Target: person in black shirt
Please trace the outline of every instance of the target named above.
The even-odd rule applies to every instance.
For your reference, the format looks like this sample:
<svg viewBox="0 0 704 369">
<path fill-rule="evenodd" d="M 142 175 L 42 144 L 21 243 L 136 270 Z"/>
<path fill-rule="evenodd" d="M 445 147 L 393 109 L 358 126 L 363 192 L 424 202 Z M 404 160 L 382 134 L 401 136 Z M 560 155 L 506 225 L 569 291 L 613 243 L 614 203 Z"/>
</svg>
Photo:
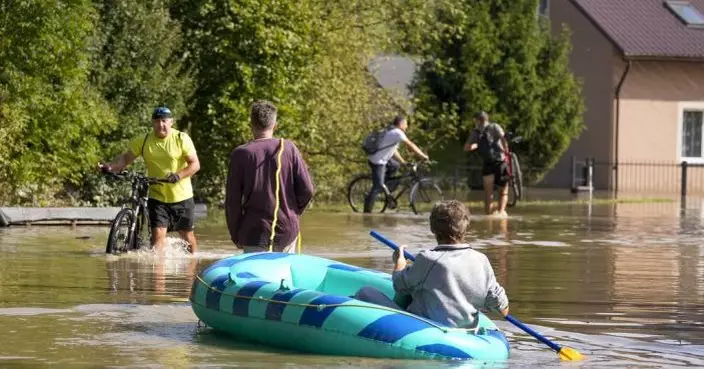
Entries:
<svg viewBox="0 0 704 369">
<path fill-rule="evenodd" d="M 488 114 L 484 112 L 479 112 L 475 117 L 476 124 L 467 141 L 464 146 L 464 150 L 470 152 L 478 150 L 483 162 L 482 174 L 483 178 L 483 186 L 485 194 L 485 210 L 487 214 L 494 214 L 502 216 L 507 216 L 506 209 L 508 198 L 508 182 L 509 178 L 506 160 L 509 160 L 508 148 L 508 144 L 501 126 L 495 123 L 490 122 Z M 493 195 L 494 185 L 498 186 L 500 196 L 497 209 L 493 204 Z"/>
</svg>

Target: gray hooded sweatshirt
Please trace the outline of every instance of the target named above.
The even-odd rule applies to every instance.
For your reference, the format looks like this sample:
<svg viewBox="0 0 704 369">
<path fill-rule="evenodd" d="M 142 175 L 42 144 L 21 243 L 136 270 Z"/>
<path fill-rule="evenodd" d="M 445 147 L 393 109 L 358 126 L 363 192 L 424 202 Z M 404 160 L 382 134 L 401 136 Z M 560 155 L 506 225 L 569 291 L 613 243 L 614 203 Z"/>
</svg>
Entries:
<svg viewBox="0 0 704 369">
<path fill-rule="evenodd" d="M 484 308 L 495 311 L 508 308 L 509 302 L 504 289 L 496 280 L 492 267 L 487 257 L 466 244 L 456 244 L 454 245 L 439 245 L 435 249 L 422 251 L 416 257 L 416 261 L 403 270 L 393 272 L 393 286 L 398 295 L 411 295 L 412 301 L 406 310 L 411 313 L 422 316 L 439 323 L 452 327 L 474 328 L 477 323 L 478 309 Z"/>
</svg>

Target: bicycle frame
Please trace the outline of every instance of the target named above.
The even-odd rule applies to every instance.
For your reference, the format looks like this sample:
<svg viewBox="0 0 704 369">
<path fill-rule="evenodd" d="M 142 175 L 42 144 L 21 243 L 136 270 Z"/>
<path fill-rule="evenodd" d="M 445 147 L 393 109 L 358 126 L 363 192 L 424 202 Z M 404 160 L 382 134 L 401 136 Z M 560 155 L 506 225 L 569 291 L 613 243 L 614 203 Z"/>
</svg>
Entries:
<svg viewBox="0 0 704 369">
<path fill-rule="evenodd" d="M 130 228 L 130 234 L 136 238 L 130 241 L 134 244 L 134 249 L 139 248 L 138 242 L 140 241 L 139 233 L 142 229 L 137 230 L 136 228 L 139 223 L 140 225 L 140 217 L 142 216 L 142 212 L 146 212 L 146 219 L 148 219 L 148 196 L 149 182 L 143 179 L 138 176 L 134 176 L 132 180 L 132 190 L 130 202 L 135 215 L 135 219 Z M 151 240 L 151 231 L 148 224 L 146 226 L 149 237 Z M 141 224 L 143 228 L 145 225 Z"/>
<path fill-rule="evenodd" d="M 385 183 L 391 181 L 397 180 L 400 182 L 399 185 L 401 189 L 395 196 L 391 193 L 387 194 L 393 201 L 397 202 L 406 192 L 412 188 L 414 184 L 421 181 L 425 177 L 420 174 L 418 169 L 419 165 L 418 163 L 413 163 L 410 167 L 410 171 L 406 172 L 402 174 L 393 176 L 385 180 Z"/>
<path fill-rule="evenodd" d="M 134 215 L 134 221 L 130 224 L 128 238 L 127 243 L 131 245 L 135 249 L 139 248 L 140 233 L 145 224 L 140 223 L 144 220 L 148 223 L 146 224 L 148 237 L 151 238 L 151 231 L 149 223 L 148 204 L 148 192 L 150 184 L 159 181 L 153 178 L 149 178 L 142 175 L 124 171 L 114 176 L 116 177 L 126 177 L 131 179 L 131 193 L 129 199 L 124 200 L 121 207 L 123 209 L 127 208 L 131 209 Z M 136 229 L 139 224 L 141 229 Z"/>
<path fill-rule="evenodd" d="M 418 170 L 419 164 L 414 163 L 398 173 L 385 178 L 385 189 L 379 195 L 383 195 L 383 199 L 379 198 L 374 201 L 383 200 L 384 204 L 381 212 L 387 209 L 394 209 L 398 206 L 398 201 L 408 190 L 409 196 L 409 201 L 412 209 L 417 215 L 417 210 L 414 204 L 414 194 L 418 192 L 416 189 L 423 183 L 428 183 L 429 179 L 425 174 Z M 347 186 L 347 195 L 349 204 L 355 212 L 360 212 L 362 201 L 355 201 L 361 193 L 360 190 L 364 191 L 364 197 L 369 196 L 369 182 L 373 182 L 373 176 L 366 173 L 356 175 Z M 434 184 L 435 190 L 441 194 L 443 192 Z M 392 182 L 395 188 L 391 192 Z M 357 184 L 362 186 L 361 188 Z"/>
</svg>

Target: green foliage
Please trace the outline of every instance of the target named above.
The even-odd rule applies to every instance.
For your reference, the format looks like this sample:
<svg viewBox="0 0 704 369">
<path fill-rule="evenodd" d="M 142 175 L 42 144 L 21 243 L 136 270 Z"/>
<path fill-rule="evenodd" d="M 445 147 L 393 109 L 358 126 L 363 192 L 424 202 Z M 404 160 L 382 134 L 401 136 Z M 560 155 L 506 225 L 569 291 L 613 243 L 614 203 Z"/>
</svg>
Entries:
<svg viewBox="0 0 704 369">
<path fill-rule="evenodd" d="M 128 141 L 149 131 L 151 110 L 157 105 L 167 105 L 177 114 L 177 127 L 190 133 L 199 154 L 202 170 L 193 178 L 197 196 L 208 201 L 222 199 L 230 150 L 251 139 L 248 112 L 253 100 L 268 99 L 279 107 L 278 135 L 293 140 L 304 154 L 316 182 L 317 202 L 340 199 L 351 174 L 368 169 L 359 143 L 370 130 L 388 122 L 394 114 L 409 110 L 374 80 L 368 66 L 373 55 L 403 50 L 422 59 L 420 72 L 413 86 L 416 104 L 410 132 L 438 161 L 454 161 L 471 126 L 471 114 L 480 109 L 488 110 L 498 122 L 528 139 L 521 153 L 529 166 L 551 166 L 582 128 L 579 86 L 567 69 L 568 46 L 566 37 L 552 39 L 534 15 L 536 0 L 429 1 L 419 0 L 282 1 L 236 0 L 0 0 L 0 153 L 0 202 L 16 204 L 74 203 L 104 205 L 118 203 L 129 186 L 108 181 L 94 171 L 95 164 L 124 152 Z"/>
<path fill-rule="evenodd" d="M 60 191 L 64 183 L 79 183 L 82 169 L 96 161 L 101 148 L 96 137 L 105 130 L 104 122 L 115 121 L 95 89 L 87 83 L 90 61 L 89 49 L 95 16 L 91 2 L 87 0 L 52 2 L 22 0 L 2 3 L 0 21 L 0 89 L 3 117 L 2 134 L 17 139 L 3 149 L 0 164 L 0 180 L 3 184 L 0 196 L 5 202 L 29 201 L 40 204 L 52 200 L 47 196 Z"/>
<path fill-rule="evenodd" d="M 187 59 L 195 71 L 197 86 L 191 109 L 184 120 L 190 127 L 202 163 L 196 186 L 203 198 L 214 199 L 222 198 L 230 150 L 251 139 L 248 114 L 251 103 L 259 98 L 275 102 L 279 110 L 279 135 L 292 139 L 297 143 L 308 160 L 316 180 L 318 197 L 333 198 L 346 181 L 353 160 L 363 161 L 357 144 L 380 110 L 389 105 L 377 96 L 379 88 L 370 81 L 366 66 L 384 31 L 379 20 L 385 8 L 381 1 L 361 0 L 346 2 L 320 2 L 306 1 L 269 3 L 255 0 L 233 1 L 225 0 L 175 1 L 173 12 L 183 24 Z"/>
<path fill-rule="evenodd" d="M 102 161 L 108 160 L 126 151 L 128 142 L 138 136 L 142 136 L 151 130 L 151 113 L 155 106 L 166 105 L 175 113 L 177 119 L 187 111 L 186 101 L 192 94 L 194 86 L 190 71 L 184 67 L 181 55 L 182 43 L 180 23 L 171 18 L 166 0 L 112 0 L 97 2 L 98 19 L 92 57 L 91 84 L 96 87 L 117 118 L 117 124 L 109 125 L 104 133 L 98 136 L 102 149 Z M 81 187 L 75 189 L 75 196 L 86 202 L 102 205 L 115 204 L 123 199 L 129 186 L 115 184 L 94 171 L 92 166 L 85 168 Z M 144 171 L 140 160 L 131 170 Z"/>
<path fill-rule="evenodd" d="M 125 151 L 123 140 L 129 140 L 138 135 L 142 135 L 151 129 L 151 112 L 156 105 L 167 105 L 178 117 L 187 111 L 186 101 L 193 91 L 193 82 L 180 57 L 182 45 L 180 23 L 171 18 L 165 0 L 112 0 L 99 2 L 98 8 L 100 17 L 96 40 L 96 49 L 93 57 L 95 65 L 91 75 L 93 84 L 97 86 L 105 99 L 111 106 L 119 117 L 119 125 L 115 126 L 102 140 L 104 145 L 119 145 L 115 154 Z"/>
<path fill-rule="evenodd" d="M 449 0 L 432 4 L 421 0 L 409 0 L 408 5 L 415 16 L 399 16 L 399 23 L 404 32 L 404 45 L 408 52 L 419 54 L 423 60 L 413 87 L 415 98 L 415 121 L 422 128 L 417 136 L 424 146 L 431 148 L 431 155 L 446 164 L 464 156 L 460 148 L 474 126 L 473 114 L 481 110 L 489 112 L 492 120 L 502 125 L 506 129 L 524 137 L 525 143 L 518 148 L 527 171 L 538 168 L 537 176 L 552 168 L 569 144 L 583 130 L 581 87 L 568 70 L 569 40 L 566 32 L 558 39 L 553 38 L 545 21 L 536 18 L 537 0 L 495 0 L 473 1 Z"/>
</svg>

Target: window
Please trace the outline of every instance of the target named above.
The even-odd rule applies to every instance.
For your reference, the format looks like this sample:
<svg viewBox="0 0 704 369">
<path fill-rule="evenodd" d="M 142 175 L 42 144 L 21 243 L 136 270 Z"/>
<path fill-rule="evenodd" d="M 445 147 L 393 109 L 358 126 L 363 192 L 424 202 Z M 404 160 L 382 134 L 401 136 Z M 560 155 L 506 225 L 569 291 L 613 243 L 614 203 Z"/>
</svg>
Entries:
<svg viewBox="0 0 704 369">
<path fill-rule="evenodd" d="M 701 149 L 702 145 L 702 120 L 703 112 L 699 111 L 685 110 L 683 113 L 683 120 L 682 155 L 683 157 L 696 158 L 702 157 L 702 153 Z"/>
<path fill-rule="evenodd" d="M 704 163 L 703 140 L 704 142 L 704 104 L 685 104 L 681 110 L 681 118 L 680 156 L 680 160 L 696 163 Z"/>
<path fill-rule="evenodd" d="M 679 17 L 681 21 L 685 23 L 687 26 L 700 28 L 699 27 L 704 28 L 704 15 L 688 1 L 665 1 L 665 3 L 670 10 Z"/>
</svg>

